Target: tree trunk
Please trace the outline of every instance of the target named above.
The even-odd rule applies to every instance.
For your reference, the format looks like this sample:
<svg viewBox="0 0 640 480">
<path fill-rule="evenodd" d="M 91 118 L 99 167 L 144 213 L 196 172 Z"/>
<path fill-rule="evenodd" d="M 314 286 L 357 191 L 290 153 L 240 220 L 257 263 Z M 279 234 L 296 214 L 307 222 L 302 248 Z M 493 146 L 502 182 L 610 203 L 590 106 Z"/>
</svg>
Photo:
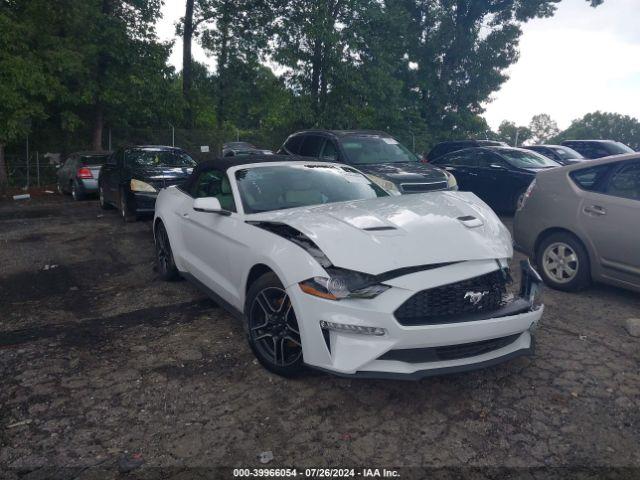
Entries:
<svg viewBox="0 0 640 480">
<path fill-rule="evenodd" d="M 229 17 L 225 3 L 220 27 L 221 31 L 221 41 L 220 52 L 218 60 L 218 95 L 217 110 L 216 114 L 217 118 L 217 123 L 220 128 L 226 119 L 225 104 L 225 100 L 227 81 L 227 73 L 226 71 L 229 60 Z"/>
<path fill-rule="evenodd" d="M 92 140 L 92 149 L 95 151 L 102 151 L 103 127 L 103 113 L 102 106 L 99 104 L 95 106 L 94 121 Z"/>
<path fill-rule="evenodd" d="M 183 67 L 182 71 L 183 83 L 182 82 L 183 97 L 186 105 L 185 112 L 185 123 L 187 128 L 194 128 L 194 122 L 193 108 L 191 95 L 192 85 L 192 42 L 194 27 L 193 22 L 194 4 L 194 0 L 186 0 L 186 7 L 183 30 Z"/>
<path fill-rule="evenodd" d="M 0 196 L 4 195 L 7 189 L 8 185 L 8 177 L 6 164 L 5 159 L 5 143 L 0 143 Z"/>
</svg>

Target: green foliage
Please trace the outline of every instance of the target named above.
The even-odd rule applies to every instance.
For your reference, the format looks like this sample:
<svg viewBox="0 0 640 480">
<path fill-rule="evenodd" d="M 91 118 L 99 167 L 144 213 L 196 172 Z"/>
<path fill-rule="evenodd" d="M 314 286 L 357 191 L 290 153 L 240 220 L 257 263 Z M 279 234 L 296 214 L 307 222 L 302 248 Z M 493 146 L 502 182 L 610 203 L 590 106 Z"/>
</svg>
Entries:
<svg viewBox="0 0 640 480">
<path fill-rule="evenodd" d="M 532 119 L 529 125 L 529 129 L 531 133 L 531 144 L 542 144 L 546 143 L 555 136 L 558 135 L 559 131 L 557 124 L 548 114 L 539 114 L 532 117 Z"/>
<path fill-rule="evenodd" d="M 520 146 L 532 138 L 532 132 L 527 126 L 517 126 L 514 122 L 505 120 L 499 126 L 496 139 L 503 141 L 512 146 Z"/>
<path fill-rule="evenodd" d="M 564 140 L 577 139 L 605 139 L 617 141 L 624 143 L 637 151 L 640 150 L 640 120 L 629 116 L 612 113 L 596 111 L 588 114 L 579 120 L 574 120 L 568 128 L 551 140 L 556 144 Z"/>
</svg>

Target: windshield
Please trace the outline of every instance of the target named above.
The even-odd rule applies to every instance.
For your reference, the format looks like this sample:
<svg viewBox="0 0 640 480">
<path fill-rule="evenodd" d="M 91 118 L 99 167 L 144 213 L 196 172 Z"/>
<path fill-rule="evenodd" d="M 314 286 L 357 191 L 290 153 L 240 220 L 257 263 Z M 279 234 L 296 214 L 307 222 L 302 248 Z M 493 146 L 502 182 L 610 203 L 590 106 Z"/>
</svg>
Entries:
<svg viewBox="0 0 640 480">
<path fill-rule="evenodd" d="M 405 147 L 394 139 L 389 137 L 361 136 L 363 137 L 351 137 L 347 138 L 342 141 L 342 146 L 345 152 L 349 163 L 358 165 L 363 164 L 405 163 L 410 162 L 417 162 L 418 158 Z"/>
<path fill-rule="evenodd" d="M 196 162 L 185 152 L 173 150 L 156 150 L 146 149 L 144 150 L 132 150 L 127 152 L 127 161 L 131 166 L 152 167 L 187 167 L 192 168 L 196 166 Z"/>
<path fill-rule="evenodd" d="M 574 150 L 568 147 L 548 147 L 562 159 L 565 160 L 582 159 L 584 158 L 581 154 Z"/>
<path fill-rule="evenodd" d="M 367 199 L 388 196 L 387 192 L 372 182 L 368 178 L 352 168 L 332 165 L 311 165 L 269 166 L 260 166 L 248 169 L 240 169 L 235 174 L 239 192 L 246 213 L 254 213 L 354 200 Z"/>
<path fill-rule="evenodd" d="M 609 149 L 612 153 L 617 154 L 633 153 L 635 151 L 626 145 L 620 142 L 613 142 L 609 145 Z"/>
<path fill-rule="evenodd" d="M 548 168 L 561 166 L 558 163 L 540 154 L 530 151 L 510 149 L 503 149 L 498 152 L 512 165 L 518 168 Z"/>
</svg>

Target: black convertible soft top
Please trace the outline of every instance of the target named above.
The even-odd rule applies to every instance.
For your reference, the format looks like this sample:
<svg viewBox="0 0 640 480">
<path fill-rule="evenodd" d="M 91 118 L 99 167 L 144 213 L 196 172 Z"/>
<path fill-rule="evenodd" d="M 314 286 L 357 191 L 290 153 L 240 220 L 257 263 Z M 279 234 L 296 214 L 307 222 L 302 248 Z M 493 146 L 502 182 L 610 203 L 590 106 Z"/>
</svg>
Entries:
<svg viewBox="0 0 640 480">
<path fill-rule="evenodd" d="M 253 154 L 244 156 L 224 157 L 204 161 L 198 164 L 190 175 L 182 185 L 185 190 L 190 191 L 193 183 L 201 173 L 211 170 L 217 170 L 223 172 L 232 167 L 258 163 L 277 162 L 298 161 L 303 159 L 299 157 L 291 155 L 282 155 L 272 154 L 268 155 L 258 154 Z"/>
</svg>

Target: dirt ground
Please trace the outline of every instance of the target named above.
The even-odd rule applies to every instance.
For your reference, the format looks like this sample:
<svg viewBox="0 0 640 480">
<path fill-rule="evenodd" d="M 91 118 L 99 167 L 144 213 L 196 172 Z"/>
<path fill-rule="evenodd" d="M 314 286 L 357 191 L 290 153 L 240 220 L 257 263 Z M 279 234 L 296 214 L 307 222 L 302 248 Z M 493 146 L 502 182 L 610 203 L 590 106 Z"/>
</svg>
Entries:
<svg viewBox="0 0 640 480">
<path fill-rule="evenodd" d="M 300 380 L 286 380 L 270 374 L 257 364 L 244 339 L 242 326 L 186 282 L 162 283 L 154 274 L 151 221 L 124 224 L 114 211 L 101 211 L 95 201 L 75 202 L 54 194 L 27 201 L 1 201 L 0 205 L 0 478 L 49 478 L 51 471 L 42 467 L 78 468 L 86 474 L 92 466 L 126 469 L 122 462 L 144 462 L 139 472 L 156 467 L 273 467 L 277 466 L 454 467 L 635 467 L 630 476 L 640 475 L 640 339 L 629 336 L 621 325 L 626 318 L 640 315 L 640 295 L 599 284 L 578 295 L 545 290 L 546 311 L 537 334 L 536 357 L 523 358 L 483 371 L 427 379 L 417 382 L 343 379 L 313 372 Z M 263 451 L 273 451 L 274 461 L 263 466 L 256 457 Z"/>
</svg>

